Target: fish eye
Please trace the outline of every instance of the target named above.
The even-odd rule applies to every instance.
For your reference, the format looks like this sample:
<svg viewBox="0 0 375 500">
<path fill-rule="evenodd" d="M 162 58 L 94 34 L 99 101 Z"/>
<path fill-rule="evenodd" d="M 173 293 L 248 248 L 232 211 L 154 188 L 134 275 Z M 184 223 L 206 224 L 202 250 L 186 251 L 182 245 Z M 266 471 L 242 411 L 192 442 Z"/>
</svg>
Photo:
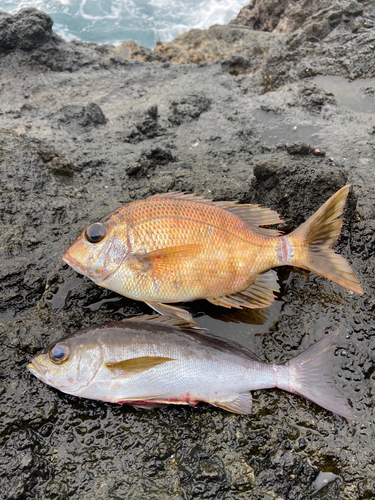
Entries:
<svg viewBox="0 0 375 500">
<path fill-rule="evenodd" d="M 101 241 L 106 237 L 107 231 L 104 225 L 100 223 L 94 223 L 87 228 L 85 232 L 85 236 L 87 240 L 91 243 L 97 243 Z"/>
<path fill-rule="evenodd" d="M 49 356 L 52 362 L 56 364 L 60 364 L 64 362 L 69 358 L 70 350 L 68 346 L 63 344 L 57 344 L 51 348 L 49 352 Z"/>
</svg>

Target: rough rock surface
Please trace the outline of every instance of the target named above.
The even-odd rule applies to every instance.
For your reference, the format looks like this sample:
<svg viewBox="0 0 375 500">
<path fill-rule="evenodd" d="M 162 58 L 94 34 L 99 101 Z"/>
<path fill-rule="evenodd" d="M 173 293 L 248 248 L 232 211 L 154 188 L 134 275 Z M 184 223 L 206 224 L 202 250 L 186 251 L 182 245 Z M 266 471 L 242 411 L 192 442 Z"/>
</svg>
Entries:
<svg viewBox="0 0 375 500">
<path fill-rule="evenodd" d="M 318 13 L 322 12 L 323 18 L 333 25 L 337 22 L 338 18 L 344 18 L 348 22 L 353 8 L 358 10 L 357 2 L 340 2 L 340 0 L 251 0 L 247 6 L 243 7 L 238 15 L 230 24 L 248 26 L 255 30 L 262 31 L 290 33 L 303 25 L 306 20 L 314 22 Z M 367 6 L 372 7 L 372 0 L 361 0 L 359 3 L 363 6 Z"/>
<path fill-rule="evenodd" d="M 129 43 L 119 47 L 63 41 L 52 32 L 49 17 L 31 8 L 12 16 L 0 15 L 0 225 L 0 403 L 0 499 L 206 499 L 296 500 L 372 498 L 375 486 L 374 460 L 375 254 L 375 46 L 374 9 L 355 2 L 340 2 L 307 18 L 294 33 L 264 33 L 231 26 L 194 30 L 150 51 Z M 189 190 L 215 199 L 262 203 L 282 213 L 285 232 L 294 229 L 347 181 L 353 184 L 337 249 L 350 261 L 363 284 L 366 295 L 358 296 L 318 276 L 297 269 L 280 268 L 281 296 L 270 309 L 261 312 L 229 311 L 202 302 L 190 305 L 199 323 L 215 333 L 244 343 L 263 359 L 275 363 L 289 359 L 330 330 L 340 328 L 335 370 L 338 387 L 348 398 L 359 418 L 351 423 L 293 395 L 275 390 L 255 392 L 253 416 L 237 416 L 202 404 L 197 409 L 172 407 L 148 412 L 71 397 L 47 387 L 27 373 L 26 363 L 41 347 L 81 327 L 147 312 L 147 307 L 111 293 L 75 273 L 62 262 L 61 255 L 83 227 L 126 202 L 169 190 Z"/>
</svg>

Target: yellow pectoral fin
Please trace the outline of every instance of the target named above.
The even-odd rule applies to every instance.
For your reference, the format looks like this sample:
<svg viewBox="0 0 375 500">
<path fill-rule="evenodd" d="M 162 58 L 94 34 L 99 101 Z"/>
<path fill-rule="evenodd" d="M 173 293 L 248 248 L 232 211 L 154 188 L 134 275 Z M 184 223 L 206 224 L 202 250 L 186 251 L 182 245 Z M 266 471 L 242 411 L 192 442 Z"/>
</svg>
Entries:
<svg viewBox="0 0 375 500">
<path fill-rule="evenodd" d="M 146 371 L 158 365 L 169 361 L 173 361 L 173 358 L 152 356 L 142 356 L 144 357 L 133 358 L 112 363 L 110 362 L 106 363 L 106 367 L 111 370 L 118 369 L 125 371 L 136 372 L 141 372 Z"/>
</svg>

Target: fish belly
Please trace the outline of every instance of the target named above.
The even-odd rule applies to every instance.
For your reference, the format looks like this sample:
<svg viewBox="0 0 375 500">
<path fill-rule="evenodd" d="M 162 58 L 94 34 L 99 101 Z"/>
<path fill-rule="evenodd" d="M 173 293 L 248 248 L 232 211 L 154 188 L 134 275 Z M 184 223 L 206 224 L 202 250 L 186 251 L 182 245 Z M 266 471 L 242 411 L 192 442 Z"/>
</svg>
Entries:
<svg viewBox="0 0 375 500">
<path fill-rule="evenodd" d="M 199 402 L 205 402 L 219 406 L 226 401 L 231 401 L 239 394 L 245 394 L 252 390 L 272 386 L 273 379 L 272 365 L 243 358 L 232 354 L 216 353 L 206 349 L 174 349 L 173 344 L 160 349 L 151 344 L 145 349 L 137 350 L 137 354 L 147 355 L 151 354 L 170 357 L 171 361 L 159 365 L 142 373 L 124 373 L 102 368 L 91 384 L 83 389 L 80 396 L 116 403 L 132 404 L 140 406 L 150 404 L 195 404 Z"/>
</svg>

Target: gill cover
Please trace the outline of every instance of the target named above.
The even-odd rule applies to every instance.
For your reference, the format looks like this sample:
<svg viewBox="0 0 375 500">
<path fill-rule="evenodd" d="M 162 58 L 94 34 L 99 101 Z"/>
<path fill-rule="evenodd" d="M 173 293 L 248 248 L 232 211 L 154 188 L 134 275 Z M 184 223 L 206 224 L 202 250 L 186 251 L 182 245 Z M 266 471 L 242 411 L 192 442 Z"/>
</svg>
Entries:
<svg viewBox="0 0 375 500">
<path fill-rule="evenodd" d="M 119 228 L 116 219 L 112 219 L 107 216 L 99 222 L 94 223 L 87 227 L 68 249 L 63 255 L 63 260 L 79 273 L 88 277 L 92 280 L 97 283 L 103 282 L 116 272 L 129 252 L 129 243 L 128 232 L 126 222 Z"/>
</svg>

